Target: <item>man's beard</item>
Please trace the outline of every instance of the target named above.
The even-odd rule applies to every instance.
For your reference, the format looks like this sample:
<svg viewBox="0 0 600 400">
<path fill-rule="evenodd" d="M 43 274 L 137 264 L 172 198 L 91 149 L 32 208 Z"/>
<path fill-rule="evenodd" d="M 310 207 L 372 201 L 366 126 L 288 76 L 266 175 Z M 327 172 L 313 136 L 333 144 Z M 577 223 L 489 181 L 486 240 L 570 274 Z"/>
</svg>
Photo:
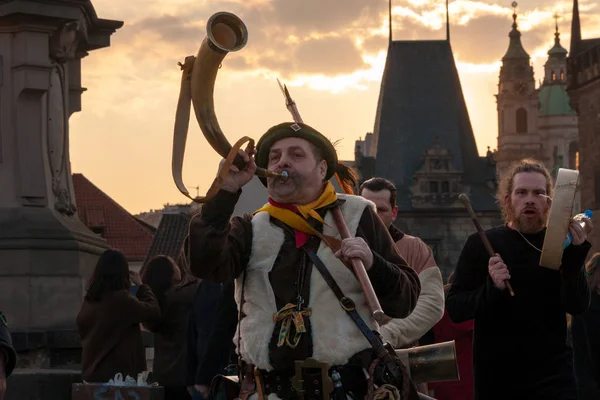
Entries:
<svg viewBox="0 0 600 400">
<path fill-rule="evenodd" d="M 522 233 L 529 234 L 534 234 L 540 232 L 546 225 L 549 213 L 549 209 L 546 209 L 543 214 L 539 215 L 539 210 L 534 218 L 528 218 L 522 213 L 516 214 L 514 208 L 509 205 L 508 208 L 508 221 L 512 223 L 513 227 Z"/>
</svg>

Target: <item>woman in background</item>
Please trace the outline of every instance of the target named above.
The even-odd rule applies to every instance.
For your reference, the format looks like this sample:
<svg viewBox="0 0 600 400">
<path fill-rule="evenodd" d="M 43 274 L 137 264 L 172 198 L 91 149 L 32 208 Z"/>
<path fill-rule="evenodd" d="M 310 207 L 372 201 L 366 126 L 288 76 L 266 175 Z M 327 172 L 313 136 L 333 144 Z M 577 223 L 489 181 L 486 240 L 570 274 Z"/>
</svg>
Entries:
<svg viewBox="0 0 600 400">
<path fill-rule="evenodd" d="M 146 358 L 139 323 L 154 321 L 160 317 L 160 309 L 157 301 L 149 286 L 143 285 L 138 274 L 129 270 L 128 262 L 121 252 L 114 250 L 107 250 L 100 257 L 90 280 L 84 300 L 76 321 L 82 344 L 82 379 L 88 382 L 107 382 L 119 372 L 124 378 L 128 375 L 136 379 L 138 374 L 146 370 Z M 138 286 L 136 297 L 132 296 L 129 291 L 132 282 Z"/>
<path fill-rule="evenodd" d="M 182 271 L 170 257 L 160 255 L 150 259 L 143 272 L 142 281 L 151 287 L 156 296 L 161 309 L 161 319 L 143 325 L 154 334 L 154 350 L 153 379 L 165 388 L 165 400 L 184 399 L 191 399 L 186 387 L 186 342 L 187 326 L 198 282 L 192 278 L 188 278 L 182 281 Z"/>
</svg>

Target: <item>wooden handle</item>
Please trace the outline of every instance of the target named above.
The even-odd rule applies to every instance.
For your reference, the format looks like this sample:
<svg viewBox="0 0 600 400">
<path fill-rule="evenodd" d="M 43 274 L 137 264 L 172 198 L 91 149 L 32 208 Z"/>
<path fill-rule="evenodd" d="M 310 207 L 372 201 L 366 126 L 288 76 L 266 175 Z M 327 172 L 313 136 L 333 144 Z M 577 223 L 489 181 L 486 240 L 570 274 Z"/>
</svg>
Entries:
<svg viewBox="0 0 600 400">
<path fill-rule="evenodd" d="M 373 318 L 376 322 L 380 323 L 385 320 L 385 316 L 368 276 L 362 260 L 358 259 L 352 259 L 351 262 L 353 270 L 365 295 L 365 297 Z M 340 233 L 341 238 L 344 239 L 351 238 L 351 235 L 339 207 L 335 207 L 332 211 L 333 218 Z"/>
<path fill-rule="evenodd" d="M 482 241 L 490 257 L 492 257 L 496 254 L 483 229 L 472 207 L 469 199 L 467 195 L 463 193 L 459 196 L 459 200 L 464 204 L 470 217 L 471 218 Z M 515 295 L 509 280 L 505 280 L 504 282 L 511 296 Z"/>
</svg>

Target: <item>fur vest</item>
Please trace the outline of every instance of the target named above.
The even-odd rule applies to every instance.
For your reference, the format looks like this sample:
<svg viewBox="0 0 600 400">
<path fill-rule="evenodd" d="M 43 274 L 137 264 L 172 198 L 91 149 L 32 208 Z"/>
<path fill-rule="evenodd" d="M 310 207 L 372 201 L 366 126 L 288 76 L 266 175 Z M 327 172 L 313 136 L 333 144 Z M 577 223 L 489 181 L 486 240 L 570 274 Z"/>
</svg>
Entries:
<svg viewBox="0 0 600 400">
<path fill-rule="evenodd" d="M 270 215 L 264 211 L 253 216 L 252 223 L 253 239 L 250 259 L 245 271 L 247 275 L 244 293 L 245 301 L 243 307 L 244 317 L 241 322 L 241 336 L 240 347 L 237 351 L 245 361 L 265 370 L 272 370 L 269 358 L 269 346 L 275 326 L 273 317 L 278 311 L 269 276 L 284 240 L 284 231 L 270 222 Z M 334 294 L 317 269 L 313 268 L 310 280 L 310 295 L 308 307 L 312 308 L 311 322 L 311 332 L 313 344 L 313 358 L 327 362 L 331 365 L 344 365 L 355 354 L 371 346 L 355 324 L 342 308 Z M 378 329 L 377 325 L 372 319 L 363 293 L 359 283 L 351 271 L 338 260 L 333 253 L 325 244 L 321 243 L 317 253 L 346 296 L 354 301 L 358 312 L 371 329 Z M 361 197 L 338 194 L 338 198 L 346 200 L 340 207 L 352 236 L 356 233 L 361 216 L 367 206 L 374 207 L 372 203 Z M 328 211 L 325 217 L 324 234 L 340 239 L 332 214 Z M 241 297 L 241 288 L 244 277 L 243 273 L 236 281 L 236 289 L 235 298 L 239 308 Z M 234 341 L 238 344 L 238 330 Z"/>
</svg>

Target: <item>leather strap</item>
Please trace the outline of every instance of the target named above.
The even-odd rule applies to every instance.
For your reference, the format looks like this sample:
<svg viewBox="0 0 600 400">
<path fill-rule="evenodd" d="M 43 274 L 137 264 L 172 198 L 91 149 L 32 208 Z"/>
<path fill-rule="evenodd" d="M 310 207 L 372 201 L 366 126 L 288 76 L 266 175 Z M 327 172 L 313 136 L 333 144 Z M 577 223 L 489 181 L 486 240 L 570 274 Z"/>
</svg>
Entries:
<svg viewBox="0 0 600 400">
<path fill-rule="evenodd" d="M 345 296 L 341 289 L 323 262 L 315 252 L 303 246 L 303 249 L 321 274 L 328 285 L 334 293 L 340 302 L 341 306 L 355 323 L 374 349 L 378 356 L 387 352 L 380 339 L 368 326 L 357 311 L 353 300 Z"/>
<path fill-rule="evenodd" d="M 341 306 L 353 321 L 374 349 L 378 359 L 382 361 L 394 382 L 402 382 L 402 386 L 401 391 L 403 395 L 402 398 L 410 398 L 409 394 L 412 390 L 408 372 L 405 366 L 398 365 L 384 345 L 380 336 L 371 330 L 357 311 L 353 300 L 345 296 L 343 292 L 325 265 L 316 253 L 312 250 L 308 249 L 305 244 L 302 248 L 319 271 L 328 285 L 337 297 Z"/>
</svg>

